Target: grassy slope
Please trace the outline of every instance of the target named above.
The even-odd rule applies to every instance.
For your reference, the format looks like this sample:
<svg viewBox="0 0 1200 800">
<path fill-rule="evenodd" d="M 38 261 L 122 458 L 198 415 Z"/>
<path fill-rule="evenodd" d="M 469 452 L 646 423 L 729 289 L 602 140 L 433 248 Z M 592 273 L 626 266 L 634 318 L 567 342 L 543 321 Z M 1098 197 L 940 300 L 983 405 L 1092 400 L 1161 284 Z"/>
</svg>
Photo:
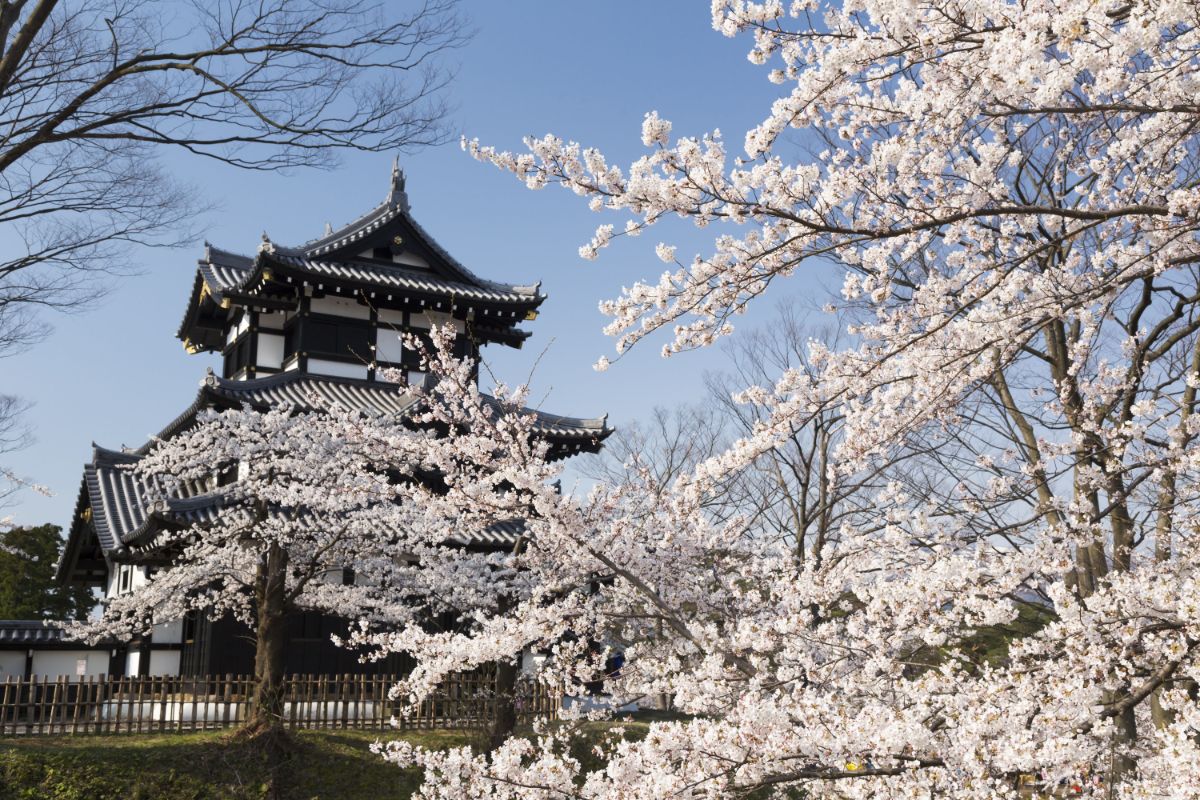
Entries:
<svg viewBox="0 0 1200 800">
<path fill-rule="evenodd" d="M 403 732 L 305 731 L 296 733 L 297 750 L 277 773 L 277 796 L 269 793 L 270 773 L 263 753 L 228 741 L 224 732 L 141 735 L 12 738 L 0 739 L 0 800 L 275 800 L 407 800 L 420 783 L 419 770 L 399 770 L 368 751 L 371 743 L 379 739 L 403 739 L 429 747 L 448 747 L 481 743 L 467 731 L 436 730 Z M 584 736 L 573 744 L 572 753 L 589 770 L 603 766 L 590 748 L 605 737 L 612 723 L 587 723 Z M 679 719 L 676 714 L 648 711 L 619 722 L 627 738 L 642 739 L 653 719 Z"/>
<path fill-rule="evenodd" d="M 263 753 L 224 741 L 224 733 L 191 733 L 132 736 L 41 737 L 24 740 L 0 739 L 0 800 L 261 800 L 272 796 L 268 790 L 270 775 Z M 309 731 L 298 733 L 298 749 L 278 771 L 278 796 L 282 800 L 339 800 L 351 798 L 387 800 L 407 798 L 420 782 L 416 770 L 398 770 L 368 751 L 370 743 L 380 738 L 403 738 L 429 746 L 448 747 L 471 742 L 470 735 L 459 731 L 421 731 L 402 734 L 348 731 Z"/>
</svg>

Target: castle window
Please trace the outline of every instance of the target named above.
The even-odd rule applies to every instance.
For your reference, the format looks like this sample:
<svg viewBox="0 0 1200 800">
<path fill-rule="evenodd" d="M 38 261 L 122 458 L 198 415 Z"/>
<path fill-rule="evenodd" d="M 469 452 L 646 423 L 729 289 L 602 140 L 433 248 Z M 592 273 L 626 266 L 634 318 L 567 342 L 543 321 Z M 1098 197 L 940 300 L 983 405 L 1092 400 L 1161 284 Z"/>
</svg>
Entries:
<svg viewBox="0 0 1200 800">
<path fill-rule="evenodd" d="M 303 349 L 310 355 L 360 360 L 366 362 L 373 360 L 374 356 L 371 346 L 374 342 L 374 330 L 369 326 L 349 325 L 344 322 L 328 322 L 309 318 L 305 323 L 304 344 Z"/>
</svg>

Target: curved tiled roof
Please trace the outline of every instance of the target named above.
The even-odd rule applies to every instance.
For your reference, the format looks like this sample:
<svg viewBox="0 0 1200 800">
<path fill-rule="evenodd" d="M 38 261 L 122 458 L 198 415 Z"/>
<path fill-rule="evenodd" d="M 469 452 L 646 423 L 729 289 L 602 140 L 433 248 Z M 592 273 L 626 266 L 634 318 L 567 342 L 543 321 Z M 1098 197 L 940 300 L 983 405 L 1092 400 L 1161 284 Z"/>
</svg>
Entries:
<svg viewBox="0 0 1200 800">
<path fill-rule="evenodd" d="M 25 645 L 54 643 L 63 641 L 63 630 L 59 627 L 46 622 L 35 620 L 0 620 L 0 645 Z"/>
<path fill-rule="evenodd" d="M 390 192 L 384 202 L 347 224 L 299 247 L 282 247 L 275 244 L 274 249 L 277 254 L 301 257 L 307 259 L 330 255 L 340 250 L 353 246 L 367 236 L 401 220 L 415 232 L 421 242 L 439 257 L 452 274 L 451 278 L 463 283 L 502 294 L 514 294 L 527 298 L 539 297 L 540 283 L 524 286 L 501 283 L 484 279 L 470 270 L 444 248 L 413 218 L 406 188 L 406 179 L 398 164 L 393 163 Z"/>
<path fill-rule="evenodd" d="M 518 539 L 526 533 L 526 522 L 522 519 L 513 519 L 496 522 L 470 537 L 454 537 L 453 541 L 459 544 L 467 546 L 502 547 L 510 548 L 517 543 Z"/>
<path fill-rule="evenodd" d="M 205 248 L 205 258 L 199 261 L 199 269 L 205 280 L 213 291 L 242 289 L 253 273 L 255 265 L 255 259 L 218 248 L 206 243 Z"/>
<path fill-rule="evenodd" d="M 285 253 L 278 249 L 254 259 L 231 253 L 209 245 L 204 259 L 199 262 L 200 276 L 218 301 L 224 294 L 244 290 L 257 274 L 260 262 L 293 270 L 315 280 L 345 281 L 375 286 L 385 290 L 410 291 L 484 302 L 528 305 L 545 299 L 537 291 L 537 287 L 509 287 L 482 281 L 471 283 L 448 280 L 428 271 L 365 261 L 333 260 Z"/>
<path fill-rule="evenodd" d="M 144 525 L 148 515 L 148 487 L 138 479 L 130 467 L 138 461 L 139 456 L 94 446 L 92 461 L 84 466 L 84 480 L 92 513 L 93 525 L 103 550 L 107 552 L 121 547 L 125 534 Z"/>
<path fill-rule="evenodd" d="M 322 376 L 296 371 L 290 371 L 252 380 L 233 380 L 222 378 L 210 373 L 204 380 L 205 389 L 232 402 L 264 406 L 285 404 L 307 409 L 320 407 L 314 400 L 332 403 L 354 410 L 387 413 L 407 413 L 419 403 L 419 396 L 384 382 Z M 536 417 L 535 430 L 540 434 L 557 438 L 582 439 L 603 439 L 611 433 L 606 416 L 597 418 L 580 418 L 557 415 L 527 408 L 522 410 Z M 485 395 L 485 399 L 499 408 L 498 401 Z"/>
<path fill-rule="evenodd" d="M 316 257 L 283 254 L 277 250 L 269 256 L 269 260 L 313 278 L 359 283 L 399 291 L 405 290 L 435 295 L 447 295 L 458 299 L 484 302 L 529 305 L 543 300 L 536 287 L 507 287 L 480 281 L 475 284 L 444 279 L 431 272 L 405 268 L 400 265 L 381 264 L 363 261 L 324 260 Z"/>
<path fill-rule="evenodd" d="M 83 489 L 75 523 L 86 508 L 102 552 L 138 551 L 152 543 L 156 533 L 166 527 L 213 522 L 228 496 L 222 491 L 199 485 L 185 487 L 183 496 L 163 498 L 161 491 L 148 484 L 132 468 L 154 443 L 150 443 L 135 451 L 117 451 L 94 446 L 92 460 L 85 466 Z M 200 408 L 216 405 L 284 406 L 314 410 L 334 404 L 354 410 L 407 416 L 420 405 L 420 395 L 393 384 L 322 376 L 292 371 L 254 380 L 234 381 L 207 374 L 194 404 L 161 432 L 158 438 L 168 438 L 191 424 Z M 554 441 L 556 456 L 594 448 L 611 433 L 604 418 L 581 419 L 525 409 L 536 416 L 536 431 Z M 525 530 L 522 519 L 498 522 L 471 536 L 451 538 L 456 544 L 479 547 L 511 547 Z M 82 534 L 73 523 L 72 537 Z M 499 408 L 499 401 L 485 397 Z"/>
<path fill-rule="evenodd" d="M 472 272 L 440 245 L 411 215 L 402 172 L 394 170 L 392 190 L 385 202 L 339 229 L 298 247 L 276 245 L 265 238 L 260 250 L 260 257 L 318 278 L 322 277 L 437 294 L 449 294 L 466 299 L 505 303 L 539 303 L 546 298 L 540 292 L 540 284 L 516 285 L 487 280 Z M 439 257 L 440 265 L 447 274 L 437 275 L 424 270 L 407 269 L 401 265 L 378 263 L 357 258 L 357 254 L 346 250 L 355 246 L 367 236 L 401 222 L 415 233 L 425 247 Z M 214 293 L 242 290 L 255 273 L 260 260 L 206 244 L 205 258 L 200 262 L 200 272 Z"/>
<path fill-rule="evenodd" d="M 237 403 L 248 403 L 258 406 L 275 406 L 284 405 L 314 410 L 324 404 L 362 411 L 403 414 L 411 410 L 419 401 L 417 396 L 401 389 L 398 385 L 374 381 L 332 378 L 296 371 L 289 371 L 251 380 L 233 380 L 222 378 L 210 372 L 203 381 L 204 388 L 221 397 Z"/>
<path fill-rule="evenodd" d="M 391 192 L 383 203 L 345 226 L 301 246 L 289 247 L 272 243 L 265 234 L 255 256 L 243 255 L 205 243 L 204 257 L 199 260 L 191 295 L 176 336 L 191 350 L 220 350 L 224 343 L 223 324 L 227 319 L 225 309 L 232 305 L 295 310 L 302 283 L 333 293 L 376 295 L 381 292 L 410 310 L 418 306 L 451 310 L 473 311 L 478 336 L 517 347 L 529 334 L 517 328 L 546 298 L 538 283 L 530 285 L 507 284 L 482 278 L 453 257 L 411 216 L 403 175 L 394 169 Z M 428 263 L 423 267 L 362 255 L 388 242 L 409 241 L 413 254 Z"/>
<path fill-rule="evenodd" d="M 119 452 L 97 447 L 94 451 L 93 461 L 85 467 L 92 524 L 105 553 L 139 551 L 152 546 L 155 537 L 163 528 L 206 524 L 216 521 L 222 508 L 228 501 L 227 490 L 199 491 L 189 496 L 164 498 L 153 492 L 132 468 L 143 457 L 136 453 Z M 511 547 L 525 531 L 524 520 L 506 520 L 490 525 L 474 535 L 451 537 L 450 541 L 459 545 L 473 547 Z"/>
<path fill-rule="evenodd" d="M 207 492 L 207 486 L 190 486 L 185 488 L 185 496 L 162 499 L 161 493 L 139 476 L 133 468 L 143 455 L 138 452 L 116 451 L 94 445 L 92 461 L 84 466 L 84 482 L 94 530 L 103 551 L 110 552 L 123 549 L 155 529 L 157 523 L 176 521 L 187 524 L 212 519 L 219 505 L 220 495 Z"/>
</svg>

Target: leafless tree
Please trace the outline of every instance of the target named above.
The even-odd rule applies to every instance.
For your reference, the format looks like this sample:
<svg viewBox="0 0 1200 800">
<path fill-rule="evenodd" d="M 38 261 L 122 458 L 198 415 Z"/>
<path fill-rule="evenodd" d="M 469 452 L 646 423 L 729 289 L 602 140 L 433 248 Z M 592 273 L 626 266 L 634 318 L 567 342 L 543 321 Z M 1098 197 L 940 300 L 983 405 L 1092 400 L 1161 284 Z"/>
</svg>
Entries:
<svg viewBox="0 0 1200 800">
<path fill-rule="evenodd" d="M 648 470 L 655 485 L 666 486 L 707 458 L 720 452 L 727 439 L 724 420 L 709 405 L 695 404 L 672 408 L 655 407 L 647 419 L 623 424 L 595 457 L 580 460 L 580 471 L 587 477 L 616 484 L 625 478 L 627 464 L 635 459 Z"/>
<path fill-rule="evenodd" d="M 94 296 L 96 274 L 123 269 L 130 244 L 172 244 L 188 238 L 197 195 L 166 172 L 157 157 L 168 147 L 255 171 L 334 164 L 340 149 L 393 150 L 440 142 L 446 136 L 443 90 L 451 76 L 438 57 L 463 43 L 466 35 L 453 0 L 425 0 L 402 12 L 398 3 L 363 0 L 191 0 L 183 3 L 154 0 L 0 0 L 0 228 L 10 241 L 0 262 L 0 353 L 10 352 L 38 338 L 33 311 L 44 307 L 71 308 Z"/>
<path fill-rule="evenodd" d="M 0 395 L 0 453 L 11 452 L 26 446 L 30 440 L 30 434 L 28 428 L 20 418 L 27 405 L 18 398 L 10 395 Z M 2 512 L 9 498 L 19 489 L 28 483 L 9 470 L 0 465 L 0 511 Z M 0 529 L 6 526 L 4 515 L 0 512 Z"/>
<path fill-rule="evenodd" d="M 771 386 L 775 375 L 790 369 L 810 370 L 807 342 L 815 336 L 835 345 L 843 333 L 814 327 L 799 300 L 780 303 L 774 317 L 758 328 L 741 332 L 727 341 L 723 349 L 727 366 L 705 375 L 707 393 L 698 404 L 654 410 L 648 419 L 621 426 L 599 455 L 581 463 L 581 472 L 597 480 L 620 481 L 626 463 L 635 457 L 657 484 L 665 487 L 705 459 L 723 452 L 735 439 L 746 435 L 770 413 L 765 407 L 739 401 L 734 397 L 750 386 Z M 786 444 L 765 453 L 744 470 L 730 476 L 709 502 L 709 512 L 719 520 L 736 514 L 751 518 L 753 535 L 777 538 L 792 546 L 798 562 L 820 558 L 841 525 L 854 515 L 863 516 L 868 495 L 863 490 L 886 479 L 878 472 L 835 479 L 828 468 L 831 455 L 840 440 L 840 415 L 833 406 L 818 413 L 808 424 L 792 432 Z"/>
<path fill-rule="evenodd" d="M 159 158 L 171 149 L 250 170 L 332 166 L 341 150 L 403 150 L 440 142 L 447 136 L 444 90 L 451 76 L 441 57 L 468 38 L 454 0 L 418 0 L 413 4 L 357 0 L 0 0 L 0 242 L 0 357 L 34 344 L 45 332 L 38 313 L 46 309 L 70 310 L 91 302 L 107 285 L 99 277 L 128 270 L 131 245 L 178 245 L 194 236 L 190 223 L 204 202 L 196 191 L 173 177 Z M 15 422 L 16 401 L 3 408 Z M 15 442 L 0 439 L 0 452 Z"/>
</svg>

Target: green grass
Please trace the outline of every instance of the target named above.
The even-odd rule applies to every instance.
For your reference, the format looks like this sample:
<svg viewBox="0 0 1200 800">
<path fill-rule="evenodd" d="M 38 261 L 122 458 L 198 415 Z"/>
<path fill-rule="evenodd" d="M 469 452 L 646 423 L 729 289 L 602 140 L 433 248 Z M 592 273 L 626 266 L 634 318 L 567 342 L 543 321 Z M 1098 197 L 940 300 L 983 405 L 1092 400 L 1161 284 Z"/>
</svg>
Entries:
<svg viewBox="0 0 1200 800">
<path fill-rule="evenodd" d="M 420 783 L 419 770 L 400 770 L 368 751 L 373 740 L 401 738 L 430 747 L 452 747 L 475 741 L 467 731 L 434 731 L 405 732 L 305 731 L 295 734 L 296 746 L 276 772 L 277 780 L 272 793 L 271 772 L 265 754 L 257 747 L 228 741 L 224 732 L 164 734 L 145 736 L 63 736 L 0 740 L 0 800 L 269 800 L 340 800 L 359 797 L 371 800 L 406 800 Z"/>
<path fill-rule="evenodd" d="M 419 769 L 400 770 L 368 751 L 373 741 L 402 739 L 434 749 L 482 743 L 477 733 L 462 730 L 394 731 L 300 731 L 293 734 L 294 747 L 276 771 L 274 785 L 267 757 L 261 746 L 230 739 L 227 731 L 131 735 L 44 736 L 0 739 L 0 800 L 360 800 L 407 800 L 422 781 Z M 624 728 L 627 739 L 642 739 L 653 720 L 683 718 L 670 712 L 643 711 L 615 722 L 586 723 L 583 736 L 572 744 L 572 752 L 588 770 L 604 766 L 591 750 L 616 724 Z"/>
</svg>

